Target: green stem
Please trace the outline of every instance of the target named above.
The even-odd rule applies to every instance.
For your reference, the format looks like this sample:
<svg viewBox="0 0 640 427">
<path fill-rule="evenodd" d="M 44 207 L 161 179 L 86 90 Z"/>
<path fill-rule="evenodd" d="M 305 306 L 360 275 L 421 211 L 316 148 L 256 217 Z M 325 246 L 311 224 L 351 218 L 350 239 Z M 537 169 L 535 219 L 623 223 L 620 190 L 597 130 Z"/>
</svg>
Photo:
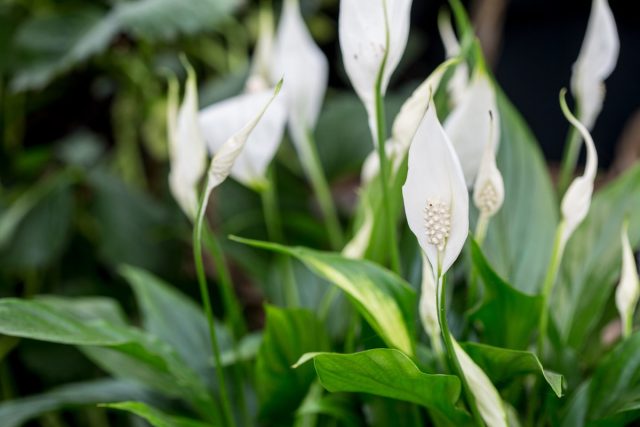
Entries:
<svg viewBox="0 0 640 427">
<path fill-rule="evenodd" d="M 469 282 L 469 288 L 467 298 L 467 308 L 471 309 L 474 305 L 478 295 L 478 273 L 475 267 L 472 264 Z M 474 236 L 479 247 L 482 247 L 486 234 L 488 226 L 490 220 L 490 216 L 483 212 L 480 212 Z"/>
<path fill-rule="evenodd" d="M 547 334 L 549 311 L 549 299 L 553 289 L 558 273 L 564 249 L 562 242 L 562 236 L 566 225 L 563 220 L 557 227 L 550 264 L 542 288 L 542 309 L 539 321 L 537 345 L 537 351 L 540 358 L 542 359 L 544 355 L 544 342 Z"/>
<path fill-rule="evenodd" d="M 203 232 L 204 216 L 208 198 L 211 191 L 207 188 L 203 193 L 199 205 L 193 233 L 193 244 L 194 258 L 197 276 L 202 302 L 207 319 L 214 359 L 222 407 L 223 426 L 234 426 L 235 422 L 233 417 L 224 375 L 224 371 L 221 360 L 221 355 L 218 343 L 216 330 L 210 296 L 207 283 L 202 254 L 202 236 Z"/>
<path fill-rule="evenodd" d="M 234 333 L 235 337 L 239 338 L 246 334 L 247 327 L 242 314 L 242 309 L 234 290 L 233 284 L 229 270 L 225 261 L 224 255 L 219 241 L 214 233 L 209 227 L 205 225 L 204 230 L 204 235 L 205 244 L 211 255 L 217 267 L 218 277 L 221 288 L 224 306 L 228 324 L 230 328 Z"/>
<path fill-rule="evenodd" d="M 260 192 L 268 235 L 270 240 L 279 243 L 285 243 L 284 234 L 282 228 L 277 198 L 275 174 L 273 166 L 269 172 L 269 182 L 266 188 Z M 288 307 L 295 307 L 299 306 L 299 297 L 295 281 L 292 263 L 289 257 L 285 255 L 277 255 L 277 261 L 284 283 L 284 298 Z"/>
<path fill-rule="evenodd" d="M 471 411 L 473 419 L 478 426 L 483 427 L 484 423 L 478 410 L 475 398 L 469 386 L 454 349 L 446 315 L 446 293 L 445 286 L 447 278 L 439 273 L 438 278 L 439 285 L 437 290 L 438 308 L 438 317 L 445 345 L 453 370 L 458 376 L 461 382 L 466 401 Z"/>
<path fill-rule="evenodd" d="M 380 169 L 380 180 L 382 191 L 384 221 L 386 225 L 389 241 L 387 246 L 390 248 L 390 265 L 392 270 L 399 275 L 401 274 L 399 253 L 397 245 L 396 229 L 392 213 L 390 196 L 389 194 L 388 169 L 385 146 L 386 140 L 386 120 L 382 87 L 390 43 L 390 36 L 388 28 L 388 15 L 386 5 L 384 3 L 384 15 L 386 27 L 385 36 L 385 50 L 378 73 L 375 84 L 375 106 L 376 134 L 373 139 L 377 142 L 377 151 L 379 159 Z"/>
<path fill-rule="evenodd" d="M 569 185 L 575 169 L 580 151 L 580 135 L 576 127 L 571 126 L 565 145 L 562 164 L 558 180 L 558 192 L 559 196 L 564 195 Z"/>
<path fill-rule="evenodd" d="M 302 164 L 310 181 L 319 204 L 326 225 L 331 246 L 333 250 L 340 250 L 344 243 L 344 235 L 339 220 L 328 182 L 325 175 L 318 155 L 317 148 L 312 132 L 308 131 L 306 135 L 302 149 L 301 158 Z"/>
</svg>

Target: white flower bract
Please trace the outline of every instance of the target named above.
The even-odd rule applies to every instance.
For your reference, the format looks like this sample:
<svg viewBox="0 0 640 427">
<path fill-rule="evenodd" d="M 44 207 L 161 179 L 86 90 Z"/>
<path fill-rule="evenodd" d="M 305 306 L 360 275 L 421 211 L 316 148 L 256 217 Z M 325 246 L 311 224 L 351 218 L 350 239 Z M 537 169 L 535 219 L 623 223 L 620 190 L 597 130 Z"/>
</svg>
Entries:
<svg viewBox="0 0 640 427">
<path fill-rule="evenodd" d="M 624 336 L 628 335 L 631 331 L 634 313 L 640 294 L 640 279 L 638 273 L 638 268 L 635 261 L 634 254 L 628 235 L 628 223 L 626 222 L 621 231 L 622 257 L 622 267 L 620 281 L 616 290 L 615 297 L 616 306 L 620 315 L 623 328 Z"/>
</svg>

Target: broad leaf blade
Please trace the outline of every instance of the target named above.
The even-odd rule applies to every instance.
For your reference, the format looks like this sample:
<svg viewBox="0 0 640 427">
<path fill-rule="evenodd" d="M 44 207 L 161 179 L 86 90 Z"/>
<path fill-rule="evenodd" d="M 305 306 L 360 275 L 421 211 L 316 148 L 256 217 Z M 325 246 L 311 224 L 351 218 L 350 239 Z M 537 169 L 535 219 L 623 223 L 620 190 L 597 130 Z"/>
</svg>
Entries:
<svg viewBox="0 0 640 427">
<path fill-rule="evenodd" d="M 318 377 L 322 385 L 331 392 L 350 392 L 365 393 L 414 403 L 428 408 L 433 416 L 439 420 L 446 420 L 448 425 L 465 425 L 471 421 L 466 413 L 456 407 L 460 394 L 461 386 L 458 377 L 447 375 L 432 375 L 421 372 L 408 356 L 397 350 L 389 349 L 375 349 L 352 354 L 319 353 L 312 356 Z"/>
<path fill-rule="evenodd" d="M 140 402 L 128 401 L 130 402 L 123 402 L 100 405 L 105 407 L 115 409 L 132 413 L 144 419 L 154 427 L 210 427 L 210 425 L 195 420 L 168 415 L 155 408 Z"/>
<path fill-rule="evenodd" d="M 460 344 L 465 351 L 496 385 L 504 383 L 522 375 L 531 374 L 541 375 L 558 397 L 562 397 L 563 393 L 563 377 L 553 372 L 545 370 L 536 355 L 532 352 L 506 349 L 477 343 L 468 342 Z"/>
<path fill-rule="evenodd" d="M 292 369 L 292 365 L 305 353 L 313 351 L 322 351 L 328 349 L 329 341 L 323 326 L 316 318 L 312 312 L 301 309 L 281 309 L 271 306 L 266 307 L 266 327 L 256 361 L 256 385 L 260 403 L 260 415 L 263 419 L 273 421 L 277 419 L 289 419 L 298 407 L 305 395 L 314 378 L 313 370 L 308 366 L 299 370 Z"/>
<path fill-rule="evenodd" d="M 320 276 L 333 283 L 347 293 L 361 314 L 388 345 L 399 349 L 408 354 L 414 354 L 413 332 L 415 326 L 415 293 L 404 280 L 387 270 L 369 261 L 349 259 L 335 253 L 317 251 L 301 247 L 291 247 L 270 243 L 233 237 L 233 240 L 254 246 L 286 254 L 295 257 Z"/>
<path fill-rule="evenodd" d="M 499 277 L 488 263 L 476 242 L 470 238 L 471 253 L 473 265 L 485 285 L 485 290 L 482 304 L 471 315 L 471 319 L 481 322 L 483 327 L 481 333 L 483 341 L 496 346 L 517 349 L 523 349 L 527 347 L 533 333 L 537 327 L 543 302 L 541 297 L 527 295 L 513 287 Z"/>
</svg>

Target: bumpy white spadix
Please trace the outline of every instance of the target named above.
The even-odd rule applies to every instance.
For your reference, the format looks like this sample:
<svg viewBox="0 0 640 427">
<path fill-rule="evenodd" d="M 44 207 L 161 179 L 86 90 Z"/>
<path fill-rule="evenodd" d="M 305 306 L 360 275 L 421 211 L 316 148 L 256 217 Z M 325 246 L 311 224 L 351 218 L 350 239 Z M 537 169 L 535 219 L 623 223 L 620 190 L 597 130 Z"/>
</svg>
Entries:
<svg viewBox="0 0 640 427">
<path fill-rule="evenodd" d="M 589 132 L 586 128 L 571 112 L 566 103 L 566 90 L 562 89 L 560 97 L 560 102 L 563 113 L 568 121 L 578 130 L 584 141 L 586 148 L 586 163 L 583 175 L 575 178 L 567 190 L 563 198 L 561 205 L 561 210 L 564 224 L 560 241 L 561 248 L 564 248 L 571 235 L 587 216 L 590 206 L 598 164 L 598 157 L 594 142 Z"/>
<path fill-rule="evenodd" d="M 406 216 L 410 228 L 415 235 L 422 249 L 425 253 L 437 277 L 441 277 L 450 267 L 459 256 L 468 234 L 468 217 L 469 213 L 468 194 L 461 165 L 453 148 L 437 117 L 435 105 L 431 102 L 409 149 L 407 178 L 403 188 L 403 196 Z"/>
<path fill-rule="evenodd" d="M 386 92 L 391 76 L 395 70 L 405 50 L 409 32 L 412 0 L 370 0 L 365 3 L 360 0 L 341 0 L 339 16 L 339 36 L 344 66 L 347 73 L 356 92 L 364 104 L 368 112 L 370 125 L 375 122 L 375 89 L 377 80 L 380 74 L 382 95 Z"/>
<path fill-rule="evenodd" d="M 300 11 L 298 0 L 285 0 L 277 32 L 274 48 L 274 53 L 271 63 L 271 77 L 273 81 L 284 77 L 283 97 L 286 101 L 290 132 L 294 143 L 300 155 L 304 156 L 307 152 L 305 140 L 308 132 L 313 130 L 319 116 L 328 84 L 328 61 L 320 49 L 315 43 L 305 24 Z"/>
<path fill-rule="evenodd" d="M 503 203 L 504 199 L 504 184 L 502 176 L 497 167 L 496 160 L 496 151 L 495 147 L 496 141 L 493 135 L 495 125 L 491 124 L 488 138 L 488 142 L 485 146 L 477 178 L 475 182 L 473 198 L 474 202 L 480 213 L 488 218 L 494 215 L 499 210 Z M 491 121 L 493 116 L 493 112 L 489 111 Z"/>
<path fill-rule="evenodd" d="M 592 128 L 602 108 L 605 95 L 604 81 L 613 71 L 617 63 L 619 52 L 619 39 L 615 21 L 607 0 L 593 0 L 591 13 L 584 41 L 577 60 L 574 64 L 571 82 L 571 88 L 578 104 L 579 119 L 588 130 Z"/>
<path fill-rule="evenodd" d="M 488 111 L 493 111 L 493 121 L 492 143 L 495 151 L 498 147 L 498 142 L 500 138 L 500 119 L 497 113 L 496 95 L 492 82 L 482 66 L 478 66 L 474 72 L 472 79 L 460 102 L 445 121 L 444 127 L 460 159 L 468 188 L 472 188 L 479 170 L 485 146 L 491 142 L 483 135 L 489 135 L 492 124 Z"/>
<path fill-rule="evenodd" d="M 286 111 L 283 100 L 279 98 L 275 100 L 251 134 L 246 149 L 239 151 L 230 173 L 233 178 L 247 187 L 258 190 L 264 188 L 268 184 L 266 176 L 267 169 L 277 150 L 282 138 L 286 121 Z M 243 94 L 212 105 L 202 110 L 199 116 L 199 125 L 210 150 L 214 154 L 218 154 L 232 135 L 239 129 L 262 111 L 265 105 L 273 96 L 273 88 L 259 92 Z"/>
<path fill-rule="evenodd" d="M 183 102 L 178 109 L 178 83 L 170 79 L 167 122 L 169 146 L 170 164 L 169 184 L 171 192 L 181 208 L 190 219 L 194 219 L 198 207 L 197 186 L 205 172 L 207 157 L 205 143 L 198 125 L 198 101 L 196 75 L 191 66 L 186 64 L 188 75 Z"/>
<path fill-rule="evenodd" d="M 625 222 L 621 232 L 622 256 L 622 270 L 619 284 L 616 290 L 615 299 L 617 308 L 621 318 L 623 334 L 626 337 L 630 335 L 632 331 L 632 325 L 635 308 L 638 302 L 640 295 L 640 279 L 638 275 L 638 268 L 635 261 L 633 250 L 630 243 L 628 233 L 628 222 Z"/>
</svg>

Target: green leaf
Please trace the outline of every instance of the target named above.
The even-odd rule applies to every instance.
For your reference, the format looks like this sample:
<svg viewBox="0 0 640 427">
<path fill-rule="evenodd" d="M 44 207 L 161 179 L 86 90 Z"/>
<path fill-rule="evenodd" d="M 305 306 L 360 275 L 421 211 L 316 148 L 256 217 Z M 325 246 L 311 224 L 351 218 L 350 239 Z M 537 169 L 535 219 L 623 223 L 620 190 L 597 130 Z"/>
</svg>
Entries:
<svg viewBox="0 0 640 427">
<path fill-rule="evenodd" d="M 89 322 L 94 321 L 104 321 L 112 325 L 123 326 L 127 326 L 127 320 L 120 305 L 116 300 L 105 297 L 76 297 L 72 298 L 53 295 L 38 295 L 34 298 L 39 302 L 60 312 L 66 313 L 71 315 L 76 319 Z"/>
<path fill-rule="evenodd" d="M 303 399 L 314 378 L 313 370 L 309 367 L 297 370 L 292 369 L 292 365 L 305 353 L 313 351 L 323 351 L 329 348 L 328 338 L 322 324 L 317 320 L 312 312 L 300 309 L 281 309 L 271 306 L 266 306 L 266 326 L 262 344 L 259 350 L 256 362 L 256 386 L 260 403 L 260 416 L 265 420 L 274 421 L 278 418 L 290 418 Z"/>
<path fill-rule="evenodd" d="M 527 295 L 516 289 L 499 277 L 488 263 L 475 240 L 469 238 L 473 265 L 484 284 L 484 294 L 482 304 L 470 316 L 472 320 L 480 322 L 483 326 L 481 330 L 482 341 L 496 346 L 517 349 L 524 349 L 529 345 L 532 334 L 537 327 L 543 302 L 542 297 Z"/>
<path fill-rule="evenodd" d="M 541 288 L 553 246 L 555 229 L 558 221 L 555 196 L 543 157 L 535 139 L 520 115 L 502 93 L 498 92 L 497 101 L 500 115 L 501 133 L 500 144 L 497 159 L 497 165 L 503 176 L 505 187 L 505 199 L 501 210 L 492 218 L 487 231 L 487 237 L 483 245 L 484 254 L 500 276 L 505 278 L 519 290 L 530 293 L 537 293 Z"/>
<path fill-rule="evenodd" d="M 74 202 L 71 189 L 72 180 L 68 174 L 62 173 L 34 186 L 20 196 L 0 217 L 0 266 L 8 270 L 19 269 L 32 269 L 41 268 L 50 264 L 60 257 L 65 247 L 71 228 L 71 224 Z"/>
<path fill-rule="evenodd" d="M 127 399 L 145 401 L 151 398 L 150 394 L 144 389 L 138 385 L 129 381 L 109 379 L 101 379 L 93 381 L 66 385 L 41 394 L 8 401 L 0 402 L 0 419 L 3 427 L 19 427 L 31 419 L 48 412 L 63 409 L 108 402 L 115 402 Z"/>
<path fill-rule="evenodd" d="M 594 373 L 589 386 L 589 393 L 588 420 L 594 421 L 620 415 L 624 412 L 633 412 L 637 420 L 639 414 L 637 408 L 640 397 L 640 332 L 636 332 L 627 339 L 618 344 L 601 362 Z M 627 424 L 612 423 L 611 426 Z"/>
<path fill-rule="evenodd" d="M 44 302 L 15 299 L 1 299 L 0 304 L 0 334 L 63 344 L 78 345 L 83 353 L 106 371 L 117 377 L 137 381 L 168 396 L 184 399 L 205 413 L 210 412 L 204 408 L 213 404 L 205 387 L 199 378 L 179 357 L 169 345 L 134 328 L 112 325 L 100 320 L 88 321 L 84 318 L 75 316 L 63 307 Z"/>
<path fill-rule="evenodd" d="M 570 346 L 579 350 L 589 342 L 596 326 L 601 319 L 606 303 L 614 289 L 615 281 L 621 272 L 621 256 L 620 231 L 625 218 L 629 218 L 629 236 L 632 247 L 637 248 L 640 244 L 640 164 L 636 166 L 595 194 L 587 217 L 574 233 L 567 244 L 554 294 L 551 299 L 552 307 L 550 311 L 556 320 L 561 335 Z"/>
<path fill-rule="evenodd" d="M 468 425 L 471 421 L 468 414 L 456 407 L 460 395 L 461 385 L 457 376 L 427 374 L 420 371 L 407 355 L 395 349 L 374 349 L 352 354 L 320 353 L 306 356 L 303 360 L 313 359 L 316 371 L 321 384 L 330 392 L 348 392 L 365 393 L 414 403 L 428 408 L 433 418 L 449 425 Z"/>
<path fill-rule="evenodd" d="M 315 273 L 336 285 L 348 294 L 360 313 L 388 345 L 399 349 L 408 354 L 414 354 L 414 344 L 415 310 L 416 300 L 415 293 L 403 279 L 374 263 L 363 260 L 349 259 L 335 253 L 323 252 L 301 247 L 288 247 L 272 243 L 232 237 L 233 240 L 253 246 L 293 256 L 302 262 Z"/>
<path fill-rule="evenodd" d="M 146 420 L 154 427 L 211 427 L 211 425 L 194 420 L 182 417 L 171 416 L 164 413 L 155 408 L 140 402 L 128 401 L 130 402 L 121 402 L 101 405 L 101 406 L 128 412 L 136 415 Z"/>
<path fill-rule="evenodd" d="M 541 375 L 546 381 L 558 397 L 562 397 L 563 393 L 563 376 L 550 371 L 545 370 L 536 355 L 532 352 L 506 349 L 478 343 L 466 342 L 468 343 L 460 343 L 465 351 L 496 385 L 512 380 L 516 377 L 528 374 L 532 374 Z"/>
<path fill-rule="evenodd" d="M 212 357 L 210 337 L 207 322 L 203 312 L 194 302 L 164 282 L 146 271 L 130 266 L 122 266 L 120 272 L 134 289 L 139 306 L 142 312 L 144 328 L 151 333 L 172 346 L 185 361 L 197 372 L 201 375 L 210 378 L 213 374 Z M 218 341 L 221 349 L 226 349 L 230 347 L 230 340 L 227 331 L 221 324 L 217 324 Z"/>
</svg>

